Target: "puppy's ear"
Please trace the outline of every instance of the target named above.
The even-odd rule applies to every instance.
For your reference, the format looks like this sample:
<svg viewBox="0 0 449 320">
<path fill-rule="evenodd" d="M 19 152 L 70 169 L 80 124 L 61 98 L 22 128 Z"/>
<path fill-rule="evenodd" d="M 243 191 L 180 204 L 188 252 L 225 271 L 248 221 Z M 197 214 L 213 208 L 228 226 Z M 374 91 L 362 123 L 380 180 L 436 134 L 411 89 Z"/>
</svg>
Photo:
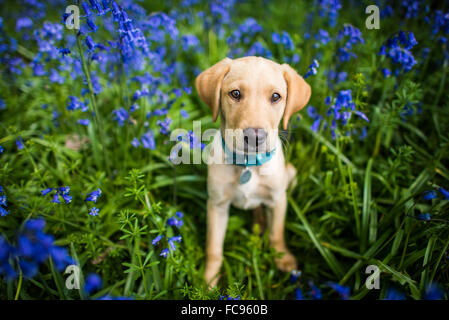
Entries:
<svg viewBox="0 0 449 320">
<path fill-rule="evenodd" d="M 203 102 L 207 104 L 210 108 L 212 112 L 213 116 L 213 121 L 215 122 L 218 116 L 219 107 L 220 103 L 220 94 L 222 85 L 222 81 L 225 75 L 229 72 L 231 65 L 232 59 L 226 58 L 207 69 L 197 76 L 195 83 L 199 95 Z"/>
<path fill-rule="evenodd" d="M 301 110 L 308 102 L 310 98 L 311 94 L 311 89 L 310 85 L 306 83 L 304 79 L 292 68 L 287 64 L 282 65 L 284 75 L 287 85 L 287 99 L 286 106 L 284 111 L 283 120 L 283 127 L 285 131 L 288 126 L 288 122 L 291 115 Z"/>
</svg>

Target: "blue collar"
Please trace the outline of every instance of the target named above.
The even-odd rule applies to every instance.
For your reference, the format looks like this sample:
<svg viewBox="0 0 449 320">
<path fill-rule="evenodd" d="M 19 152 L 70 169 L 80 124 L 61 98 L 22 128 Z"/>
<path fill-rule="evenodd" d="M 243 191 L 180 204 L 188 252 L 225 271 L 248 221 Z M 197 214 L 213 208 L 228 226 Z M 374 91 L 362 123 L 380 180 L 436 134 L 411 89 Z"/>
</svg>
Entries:
<svg viewBox="0 0 449 320">
<path fill-rule="evenodd" d="M 259 153 L 251 155 L 238 154 L 234 153 L 227 148 L 224 140 L 222 136 L 222 145 L 226 155 L 225 158 L 225 164 L 231 164 L 243 167 L 258 166 L 262 165 L 272 159 L 276 149 L 271 150 L 273 151 L 263 153 Z"/>
</svg>

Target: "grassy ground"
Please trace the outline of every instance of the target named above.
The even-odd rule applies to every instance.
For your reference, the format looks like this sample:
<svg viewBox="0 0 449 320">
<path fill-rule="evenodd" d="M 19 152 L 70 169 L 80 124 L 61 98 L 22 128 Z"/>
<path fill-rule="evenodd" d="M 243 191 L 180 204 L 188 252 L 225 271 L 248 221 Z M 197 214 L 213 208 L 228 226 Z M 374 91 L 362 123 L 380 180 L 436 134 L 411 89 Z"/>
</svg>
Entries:
<svg viewBox="0 0 449 320">
<path fill-rule="evenodd" d="M 106 1 L 108 13 L 93 9 L 89 18 L 97 30 L 82 16 L 80 34 L 60 23 L 65 1 L 49 1 L 41 6 L 8 1 L 2 4 L 0 104 L 0 186 L 5 197 L 0 224 L 0 298 L 5 299 L 72 299 L 123 296 L 138 299 L 217 299 L 227 295 L 244 299 L 342 298 L 329 282 L 347 287 L 352 299 L 406 298 L 421 299 L 441 290 L 443 298 L 449 286 L 448 227 L 449 152 L 448 49 L 444 41 L 449 27 L 448 9 L 434 1 L 408 1 L 419 5 L 417 10 L 405 1 L 390 6 L 378 1 L 381 11 L 380 30 L 365 28 L 367 2 L 351 1 L 322 1 L 205 2 L 187 1 L 182 2 L 118 1 L 121 9 Z M 226 56 L 236 56 L 259 55 L 292 65 L 301 74 L 312 73 L 306 78 L 313 91 L 310 105 L 291 121 L 284 152 L 298 170 L 298 186 L 289 192 L 286 231 L 287 243 L 298 260 L 302 273 L 298 279 L 277 270 L 266 234 L 260 235 L 250 213 L 232 209 L 225 243 L 222 276 L 218 288 L 208 292 L 203 282 L 207 191 L 205 165 L 174 165 L 168 160 L 173 143 L 168 133 L 176 128 L 193 129 L 192 120 L 201 120 L 202 129 L 219 128 L 193 88 L 195 75 Z M 80 267 L 82 277 L 91 287 L 85 290 L 67 290 L 64 273 L 70 255 Z M 380 289 L 368 290 L 365 285 L 369 264 L 380 269 Z M 47 224 L 37 231 L 25 223 L 41 217 Z M 85 201 L 88 194 L 100 188 L 101 195 L 96 202 Z M 53 190 L 44 196 L 41 190 L 69 186 L 71 191 Z M 92 272 L 102 276 L 102 286 L 96 285 Z M 390 42 L 385 56 L 378 53 L 390 37 Z M 90 215 L 92 207 L 99 208 L 99 216 Z M 56 254 L 54 248 L 63 247 L 69 251 Z M 133 20 L 130 28 L 123 11 Z M 147 16 L 160 10 L 168 14 Z M 308 68 L 315 58 L 320 65 Z M 89 121 L 88 126 L 79 123 L 80 119 Z M 20 18 L 30 17 L 32 24 Z M 43 235 L 54 235 L 54 241 Z"/>
</svg>

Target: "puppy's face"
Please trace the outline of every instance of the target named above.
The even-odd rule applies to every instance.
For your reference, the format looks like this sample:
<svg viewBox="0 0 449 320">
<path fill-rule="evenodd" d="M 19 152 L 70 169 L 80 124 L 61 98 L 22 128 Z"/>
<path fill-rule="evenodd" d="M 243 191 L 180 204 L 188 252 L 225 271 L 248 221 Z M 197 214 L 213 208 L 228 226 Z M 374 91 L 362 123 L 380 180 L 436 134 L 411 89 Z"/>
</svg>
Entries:
<svg viewBox="0 0 449 320">
<path fill-rule="evenodd" d="M 226 58 L 199 75 L 196 81 L 196 85 L 201 98 L 212 110 L 215 120 L 220 113 L 222 131 L 227 147 L 237 153 L 252 153 L 270 151 L 275 145 L 280 121 L 284 116 L 284 128 L 286 129 L 290 115 L 299 110 L 307 104 L 311 93 L 310 87 L 289 65 L 281 65 L 261 57 L 246 57 L 234 60 Z"/>
</svg>

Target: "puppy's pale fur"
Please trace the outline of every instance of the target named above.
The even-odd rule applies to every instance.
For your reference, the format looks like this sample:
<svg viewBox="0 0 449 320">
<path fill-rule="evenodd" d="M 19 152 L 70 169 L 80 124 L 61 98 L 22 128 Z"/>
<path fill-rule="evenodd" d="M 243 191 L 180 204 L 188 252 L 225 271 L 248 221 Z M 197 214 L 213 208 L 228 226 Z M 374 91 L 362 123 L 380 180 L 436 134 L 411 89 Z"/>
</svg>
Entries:
<svg viewBox="0 0 449 320">
<path fill-rule="evenodd" d="M 243 167 L 230 164 L 208 164 L 207 240 L 205 280 L 211 287 L 216 285 L 223 257 L 223 245 L 228 219 L 229 208 L 231 204 L 241 209 L 254 209 L 263 204 L 267 208 L 270 244 L 279 252 L 284 254 L 276 260 L 278 268 L 284 271 L 291 271 L 297 268 L 296 258 L 288 251 L 284 238 L 284 223 L 287 205 L 286 191 L 289 184 L 294 178 L 297 170 L 290 164 L 286 164 L 277 130 L 281 119 L 283 118 L 283 126 L 286 130 L 290 116 L 305 106 L 311 95 L 311 88 L 297 72 L 286 64 L 281 65 L 261 57 L 246 57 L 233 60 L 226 58 L 203 72 L 196 78 L 196 87 L 201 98 L 211 109 L 214 121 L 221 115 L 221 132 L 228 146 L 234 143 L 227 141 L 224 133 L 226 129 L 264 128 L 268 133 L 267 144 L 269 150 L 276 148 L 273 158 L 263 165 L 250 167 L 252 175 L 247 184 L 239 185 L 239 178 Z M 232 90 L 240 90 L 241 100 L 233 99 L 229 94 Z M 274 104 L 271 99 L 273 93 L 278 93 L 282 98 Z M 221 137 L 216 137 L 213 148 L 221 148 Z M 241 142 L 243 135 L 237 135 L 236 140 Z M 237 146 L 236 152 L 241 151 Z"/>
</svg>

